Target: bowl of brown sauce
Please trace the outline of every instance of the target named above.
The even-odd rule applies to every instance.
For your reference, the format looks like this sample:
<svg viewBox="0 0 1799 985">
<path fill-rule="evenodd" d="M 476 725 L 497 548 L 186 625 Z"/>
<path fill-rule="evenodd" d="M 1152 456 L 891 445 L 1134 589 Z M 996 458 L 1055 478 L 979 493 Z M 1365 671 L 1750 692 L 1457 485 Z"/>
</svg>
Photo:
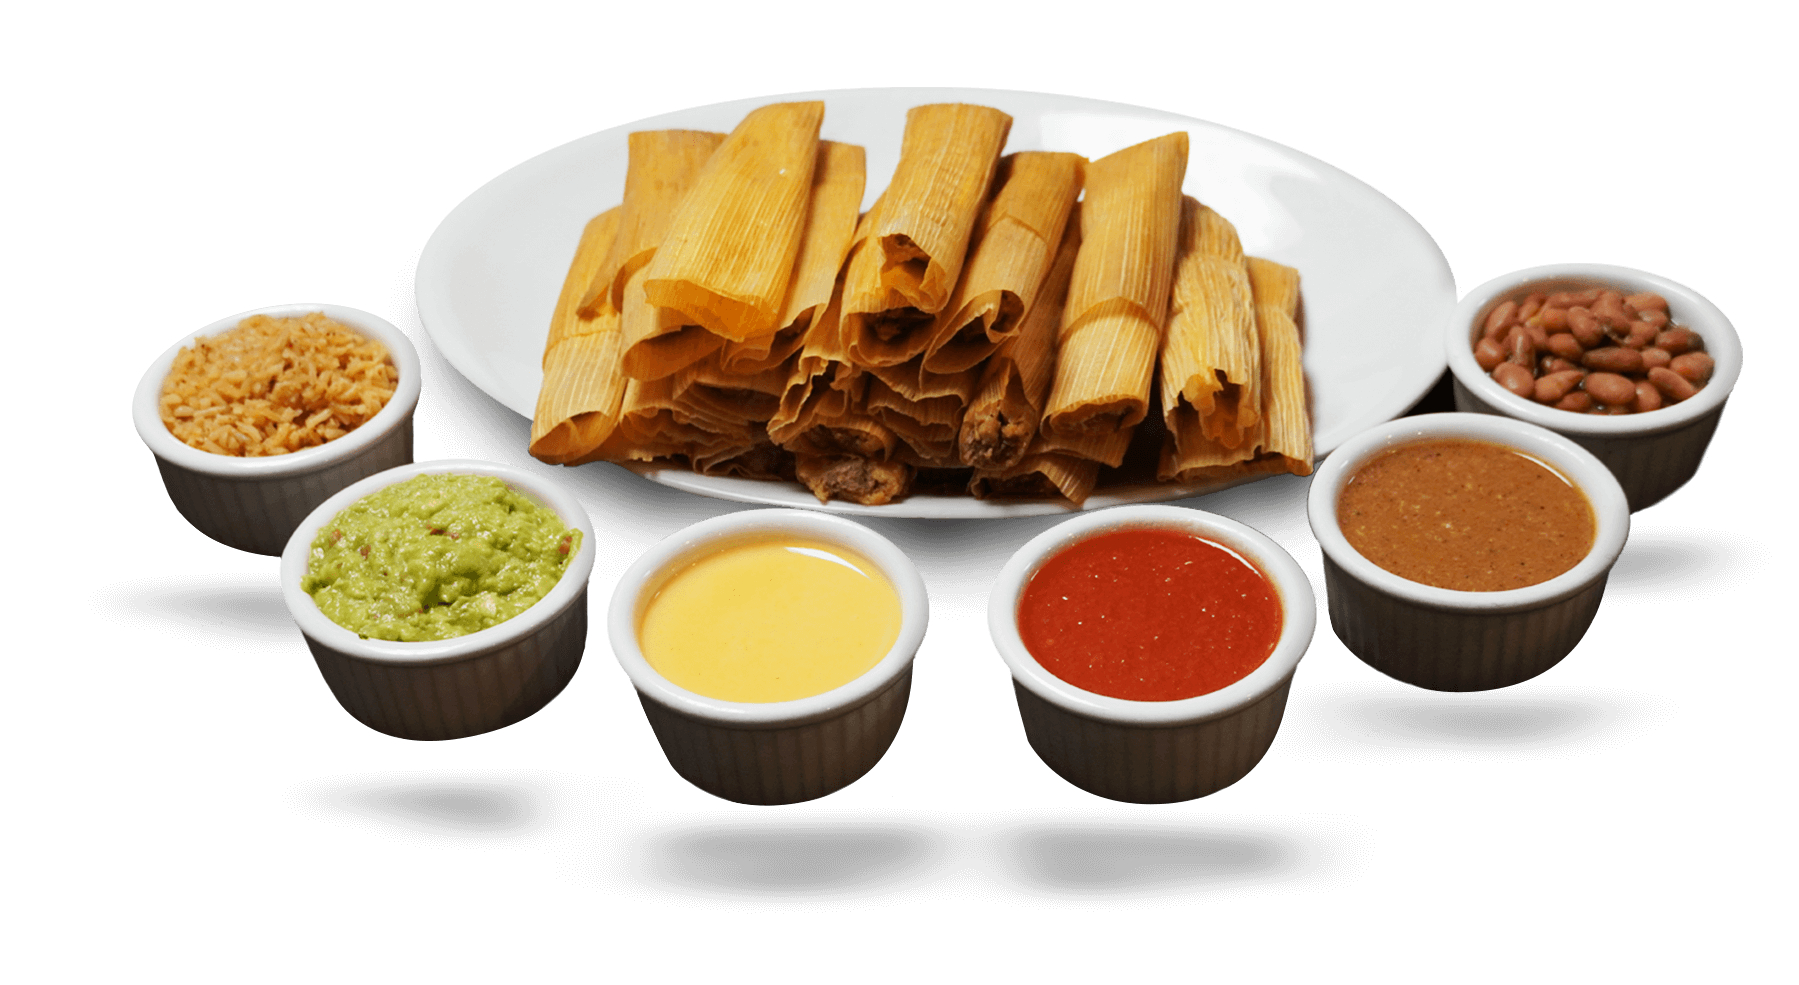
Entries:
<svg viewBox="0 0 1799 985">
<path fill-rule="evenodd" d="M 1307 513 L 1323 552 L 1328 609 L 1333 631 L 1358 658 L 1393 678 L 1435 691 L 1475 691 L 1511 686 L 1542 674 L 1576 648 L 1599 608 L 1607 576 L 1626 542 L 1630 513 L 1624 491 L 1606 464 L 1565 436 L 1520 421 L 1485 414 L 1453 413 L 1403 418 L 1361 433 L 1339 448 L 1318 471 L 1311 486 Z"/>
<path fill-rule="evenodd" d="M 1744 362 L 1743 347 L 1730 321 L 1715 305 L 1687 286 L 1658 275 L 1626 267 L 1595 264 L 1554 264 L 1512 272 L 1474 288 L 1456 307 L 1445 337 L 1456 410 L 1512 417 L 1561 433 L 1599 458 L 1617 478 L 1633 511 L 1656 504 L 1695 476 Z"/>
</svg>

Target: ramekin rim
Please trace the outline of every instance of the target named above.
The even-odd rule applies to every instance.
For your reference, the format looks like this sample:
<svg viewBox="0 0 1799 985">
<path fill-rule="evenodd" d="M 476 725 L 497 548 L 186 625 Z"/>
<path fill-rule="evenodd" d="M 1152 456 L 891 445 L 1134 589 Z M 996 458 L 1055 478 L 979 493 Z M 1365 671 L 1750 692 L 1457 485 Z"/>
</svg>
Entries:
<svg viewBox="0 0 1799 985">
<path fill-rule="evenodd" d="M 445 459 L 402 465 L 371 475 L 335 493 L 307 516 L 290 537 L 280 557 L 280 574 L 284 599 L 301 632 L 312 641 L 349 656 L 371 662 L 414 666 L 459 661 L 508 646 L 538 631 L 580 599 L 589 582 L 597 550 L 593 525 L 579 498 L 554 481 L 510 465 L 471 459 Z M 582 532 L 582 545 L 551 591 L 521 613 L 493 627 L 447 640 L 411 642 L 365 639 L 331 621 L 299 586 L 309 560 L 310 545 L 318 530 L 351 504 L 381 489 L 422 474 L 466 474 L 495 476 L 556 513 L 565 526 Z"/>
<path fill-rule="evenodd" d="M 1541 608 L 1585 590 L 1605 576 L 1620 555 L 1628 538 L 1630 513 L 1623 488 L 1605 464 L 1565 435 L 1518 419 L 1488 414 L 1456 412 L 1411 416 L 1384 423 L 1353 436 L 1314 474 L 1307 498 L 1308 521 L 1325 556 L 1359 582 L 1385 594 L 1416 604 L 1449 611 L 1496 614 Z M 1466 592 L 1414 582 L 1379 567 L 1355 550 L 1336 524 L 1337 500 L 1351 473 L 1365 461 L 1391 448 L 1424 441 L 1457 438 L 1491 441 L 1533 454 L 1568 476 L 1581 489 L 1593 511 L 1595 522 L 1594 544 L 1585 557 L 1569 570 L 1536 585 L 1496 592 Z"/>
<path fill-rule="evenodd" d="M 913 662 L 929 625 L 929 598 L 917 565 L 889 538 L 849 518 L 807 509 L 779 507 L 731 511 L 684 527 L 647 549 L 625 570 L 614 587 L 606 617 L 608 637 L 619 664 L 640 694 L 680 713 L 726 726 L 747 728 L 788 727 L 828 718 L 858 706 L 884 690 Z M 650 666 L 637 641 L 637 604 L 645 589 L 660 579 L 655 577 L 680 560 L 706 552 L 708 547 L 766 532 L 786 531 L 838 544 L 862 556 L 881 570 L 901 599 L 901 627 L 893 646 L 874 666 L 850 682 L 820 694 L 781 702 L 738 702 L 704 696 L 674 684 Z"/>
<path fill-rule="evenodd" d="M 1559 263 L 1526 268 L 1495 277 L 1473 289 L 1457 304 L 1450 317 L 1444 337 L 1448 367 L 1455 378 L 1489 404 L 1509 415 L 1554 431 L 1586 437 L 1629 437 L 1654 435 L 1683 427 L 1722 406 L 1740 377 L 1743 361 L 1742 341 L 1731 322 L 1714 303 L 1686 285 L 1657 274 L 1623 266 L 1585 263 Z M 1472 354 L 1476 317 L 1497 299 L 1552 281 L 1579 282 L 1658 293 L 1669 300 L 1671 309 L 1680 309 L 1685 324 L 1699 334 L 1716 362 L 1712 379 L 1690 399 L 1649 413 L 1606 416 L 1575 413 L 1545 406 L 1510 393 L 1479 368 Z"/>
<path fill-rule="evenodd" d="M 377 315 L 348 306 L 318 303 L 289 303 L 248 310 L 217 320 L 180 338 L 153 361 L 140 379 L 132 400 L 132 420 L 140 437 L 155 456 L 181 468 L 224 479 L 250 481 L 292 477 L 318 471 L 350 459 L 388 435 L 414 412 L 420 397 L 422 365 L 415 347 L 405 333 Z M 214 454 L 188 446 L 174 437 L 163 423 L 158 409 L 162 386 L 179 351 L 199 338 L 220 334 L 253 315 L 291 317 L 317 312 L 375 338 L 387 348 L 400 375 L 394 394 L 374 417 L 350 433 L 326 443 L 284 455 L 247 457 Z"/>
<path fill-rule="evenodd" d="M 1202 510 L 1165 504 L 1132 504 L 1080 514 L 1056 524 L 1024 543 L 1003 566 L 988 596 L 988 626 L 993 645 L 1017 682 L 1040 698 L 1077 715 L 1121 725 L 1153 728 L 1186 725 L 1234 714 L 1265 698 L 1293 675 L 1316 630 L 1316 601 L 1310 580 L 1288 552 L 1262 532 L 1242 522 Z M 1222 689 L 1194 697 L 1169 701 L 1139 701 L 1102 695 L 1076 686 L 1050 673 L 1030 653 L 1018 632 L 1016 612 L 1021 593 L 1038 568 L 1052 556 L 1074 543 L 1116 530 L 1139 528 L 1176 529 L 1219 542 L 1249 559 L 1274 588 L 1282 604 L 1283 626 L 1274 650 L 1256 669 Z"/>
</svg>

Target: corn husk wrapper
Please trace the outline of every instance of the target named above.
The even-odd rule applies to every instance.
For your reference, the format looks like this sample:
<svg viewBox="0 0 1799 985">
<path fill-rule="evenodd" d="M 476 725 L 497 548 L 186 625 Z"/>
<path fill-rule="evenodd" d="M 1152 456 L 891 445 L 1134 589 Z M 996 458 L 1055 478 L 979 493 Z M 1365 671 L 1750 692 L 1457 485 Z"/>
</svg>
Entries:
<svg viewBox="0 0 1799 985">
<path fill-rule="evenodd" d="M 1053 380 L 1056 355 L 1056 337 L 1080 240 L 1079 206 L 1078 202 L 1067 221 L 1053 264 L 1016 334 L 1004 342 L 985 364 L 980 382 L 966 409 L 958 437 L 959 457 L 971 466 L 991 471 L 1007 469 L 1019 462 L 1037 434 L 1041 411 Z"/>
<path fill-rule="evenodd" d="M 899 443 L 898 437 L 863 408 L 868 379 L 848 363 L 842 340 L 840 315 L 841 289 L 808 331 L 801 352 L 796 356 L 777 411 L 767 424 L 771 440 L 789 451 L 818 458 L 849 455 L 882 461 L 890 457 Z"/>
<path fill-rule="evenodd" d="M 618 233 L 606 256 L 584 290 L 578 310 L 583 317 L 592 318 L 602 310 L 622 311 L 624 285 L 631 275 L 649 264 L 685 195 L 716 148 L 725 140 L 726 134 L 705 131 L 667 130 L 634 132 L 628 136 L 627 172 Z"/>
<path fill-rule="evenodd" d="M 1160 358 L 1162 413 L 1174 442 L 1176 470 L 1184 470 L 1184 450 L 1201 447 L 1197 439 L 1253 454 L 1251 437 L 1261 416 L 1262 388 L 1261 350 L 1249 280 L 1237 234 L 1228 221 L 1190 197 L 1183 200 L 1182 240 L 1172 293 L 1168 329 Z M 1198 453 L 1210 460 L 1213 451 L 1207 446 Z"/>
<path fill-rule="evenodd" d="M 1114 435 L 1139 423 L 1146 413 L 1156 357 L 1160 349 L 1180 229 L 1181 191 L 1187 156 L 1187 134 L 1179 131 L 1114 153 L 1089 165 L 1082 211 L 1082 240 L 1063 313 L 1055 378 L 1045 411 L 1043 431 L 1062 450 L 1088 456 L 1093 439 Z"/>
<path fill-rule="evenodd" d="M 892 179 L 870 216 L 866 236 L 873 242 L 847 280 L 843 317 L 849 354 L 861 366 L 895 366 L 920 354 L 929 342 L 929 327 L 948 300 L 959 278 L 971 236 L 1011 126 L 1011 116 L 994 109 L 964 104 L 935 104 L 909 109 L 899 162 Z"/>
<path fill-rule="evenodd" d="M 684 458 L 691 460 L 747 448 L 756 443 L 757 435 L 749 428 L 730 428 L 727 423 L 691 417 L 675 400 L 672 376 L 650 381 L 631 380 L 626 388 L 617 426 L 612 435 L 593 452 L 575 464 L 598 460 L 618 462 Z"/>
<path fill-rule="evenodd" d="M 733 450 L 695 458 L 692 462 L 695 471 L 703 475 L 728 476 L 762 480 L 793 480 L 796 476 L 794 455 L 764 439 L 746 450 Z"/>
<path fill-rule="evenodd" d="M 1075 154 L 1048 152 L 1019 152 L 1001 159 L 993 190 L 977 225 L 968 259 L 950 301 L 936 319 L 924 357 L 924 367 L 931 372 L 950 373 L 965 370 L 983 361 L 1019 329 L 1051 267 L 1065 227 L 1081 188 L 1085 158 Z"/>
<path fill-rule="evenodd" d="M 1309 475 L 1314 467 L 1310 420 L 1306 406 L 1301 341 L 1296 322 L 1300 299 L 1300 282 L 1297 270 L 1266 259 L 1251 257 L 1246 262 L 1256 310 L 1262 358 L 1264 412 L 1258 438 L 1258 463 L 1297 475 Z"/>
<path fill-rule="evenodd" d="M 616 207 L 593 218 L 585 225 L 553 313 L 543 359 L 544 376 L 535 410 L 529 446 L 531 455 L 552 464 L 565 464 L 583 456 L 604 441 L 615 427 L 625 383 L 617 368 L 620 339 L 617 314 L 607 312 L 594 319 L 581 319 L 577 311 L 582 293 L 610 249 L 618 229 L 622 210 Z"/>
<path fill-rule="evenodd" d="M 721 364 L 725 371 L 739 375 L 758 373 L 786 363 L 803 345 L 807 331 L 830 303 L 856 228 L 866 180 L 865 152 L 861 146 L 820 140 L 805 225 L 777 330 L 773 335 L 740 342 L 728 342 L 722 349 Z"/>
<path fill-rule="evenodd" d="M 940 467 L 956 467 L 962 465 L 955 447 L 964 409 L 979 383 L 979 368 L 973 368 L 952 374 L 936 374 L 922 368 L 922 357 L 916 357 L 901 366 L 877 368 L 864 371 L 869 379 L 864 396 L 864 406 L 875 418 L 892 430 L 924 461 Z"/>
<path fill-rule="evenodd" d="M 648 301 L 643 285 L 649 268 L 640 268 L 629 276 L 625 282 L 620 319 L 622 346 L 620 361 L 622 373 L 632 379 L 647 381 L 665 378 L 719 350 L 725 342 L 723 338 L 690 321 L 679 310 L 655 306 Z"/>
<path fill-rule="evenodd" d="M 1018 462 L 999 470 L 976 469 L 969 485 L 969 492 L 979 498 L 1007 497 L 1044 498 L 1059 495 L 1077 506 L 1082 505 L 1096 485 L 1100 466 L 1096 461 L 1062 453 L 1045 451 L 1040 444 L 1030 449 Z"/>
<path fill-rule="evenodd" d="M 709 158 L 683 199 L 648 267 L 643 289 L 650 304 L 682 312 L 686 321 L 732 341 L 770 336 L 776 331 L 800 247 L 819 149 L 817 137 L 825 109 L 822 101 L 771 104 L 751 111 Z"/>
<path fill-rule="evenodd" d="M 1157 478 L 1188 483 L 1227 480 L 1249 475 L 1285 472 L 1304 476 L 1312 472 L 1312 451 L 1309 416 L 1306 411 L 1301 342 L 1295 320 L 1299 302 L 1299 278 L 1296 270 L 1274 262 L 1251 257 L 1245 261 L 1254 301 L 1260 347 L 1262 415 L 1239 447 L 1229 448 L 1196 432 L 1182 438 L 1177 452 L 1177 438 L 1172 428 L 1163 448 Z"/>
<path fill-rule="evenodd" d="M 738 376 L 723 372 L 716 353 L 674 374 L 673 388 L 676 405 L 693 419 L 726 421 L 738 426 L 766 423 L 777 410 L 790 373 L 783 366 L 748 376 Z"/>
</svg>

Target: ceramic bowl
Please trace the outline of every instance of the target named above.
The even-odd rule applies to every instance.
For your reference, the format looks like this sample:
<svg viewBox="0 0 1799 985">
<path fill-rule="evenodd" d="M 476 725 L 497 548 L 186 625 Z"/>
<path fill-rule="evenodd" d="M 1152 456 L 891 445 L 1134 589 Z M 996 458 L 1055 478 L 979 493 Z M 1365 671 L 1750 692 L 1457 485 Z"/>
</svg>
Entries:
<svg viewBox="0 0 1799 985">
<path fill-rule="evenodd" d="M 412 461 L 412 417 L 420 395 L 421 367 L 416 351 L 402 331 L 375 315 L 352 308 L 320 304 L 287 304 L 243 312 L 219 320 L 181 339 L 150 364 L 133 396 L 132 413 L 137 431 L 154 456 L 171 501 L 192 526 L 217 541 L 248 552 L 279 556 L 293 531 L 321 502 L 357 480 Z M 322 445 L 279 456 L 242 457 L 214 454 L 190 447 L 175 438 L 160 419 L 159 402 L 163 384 L 179 351 L 197 338 L 221 334 L 252 315 L 295 317 L 316 311 L 384 344 L 400 373 L 396 391 L 382 411 L 356 430 Z"/>
<path fill-rule="evenodd" d="M 1557 264 L 1517 271 L 1491 280 L 1468 294 L 1456 308 L 1447 327 L 1445 346 L 1457 410 L 1511 417 L 1563 434 L 1599 458 L 1618 478 L 1633 512 L 1655 504 L 1687 482 L 1697 470 L 1743 365 L 1742 345 L 1734 327 L 1718 308 L 1694 290 L 1664 277 L 1625 267 L 1591 264 Z M 1490 311 L 1507 300 L 1521 300 L 1531 292 L 1575 291 L 1593 287 L 1612 287 L 1627 295 L 1651 291 L 1667 299 L 1672 323 L 1686 326 L 1699 334 L 1716 364 L 1711 380 L 1691 398 L 1649 413 L 1602 417 L 1565 411 L 1513 395 L 1478 367 L 1472 350 Z"/>
<path fill-rule="evenodd" d="M 1003 567 L 989 596 L 988 622 L 994 645 L 1010 670 L 1026 738 L 1042 760 L 1069 783 L 1105 798 L 1136 803 L 1162 803 L 1188 800 L 1211 794 L 1243 778 L 1263 757 L 1278 731 L 1295 668 L 1310 642 L 1315 626 L 1315 602 L 1309 581 L 1288 553 L 1258 531 L 1228 518 L 1188 508 L 1159 505 L 1138 505 L 1105 509 L 1060 523 L 1024 544 Z M 1074 686 L 1047 671 L 1025 647 L 1017 626 L 1017 611 L 1025 586 L 1048 559 L 1077 542 L 1121 529 L 1171 529 L 1215 542 L 1248 559 L 1275 588 L 1284 617 L 1281 633 L 1270 656 L 1247 676 L 1215 692 L 1172 701 L 1138 701 L 1109 697 Z"/>
<path fill-rule="evenodd" d="M 350 715 L 374 730 L 403 738 L 423 740 L 453 739 L 490 731 L 518 722 L 540 710 L 565 687 L 579 666 L 587 636 L 587 591 L 596 549 L 592 524 L 577 498 L 552 481 L 511 466 L 471 460 L 445 460 L 401 466 L 358 481 L 328 498 L 300 523 L 281 554 L 281 580 L 285 601 L 333 695 Z M 581 546 L 552 590 L 524 612 L 493 627 L 449 640 L 410 642 L 365 639 L 329 620 L 301 587 L 314 537 L 343 510 L 367 495 L 418 475 L 448 473 L 496 476 L 533 501 L 554 511 L 568 528 L 582 532 Z"/>
<path fill-rule="evenodd" d="M 637 691 L 649 722 L 673 769 L 703 791 L 746 804 L 784 804 L 810 800 L 832 793 L 866 774 L 884 755 L 901 725 L 909 696 L 912 662 L 928 625 L 928 597 L 917 568 L 893 542 L 853 521 L 833 515 L 798 509 L 761 509 L 725 514 L 687 527 L 648 550 L 621 576 L 608 612 L 608 634 L 615 655 Z M 698 559 L 736 544 L 782 533 L 840 546 L 871 562 L 897 591 L 901 606 L 901 627 L 891 650 L 871 669 L 851 682 L 821 694 L 795 700 L 761 703 L 728 701 L 701 695 L 672 683 L 649 664 L 639 645 L 637 628 L 648 605 L 668 579 Z"/>
<path fill-rule="evenodd" d="M 1476 691 L 1506 687 L 1538 676 L 1560 661 L 1579 643 L 1599 608 L 1608 574 L 1625 545 L 1631 518 L 1621 486 L 1601 461 L 1568 438 L 1519 420 L 1483 414 L 1447 413 L 1402 418 L 1354 436 L 1327 459 L 1314 476 L 1308 498 L 1309 521 L 1323 552 L 1328 611 L 1333 629 L 1348 648 L 1364 662 L 1397 680 L 1438 691 Z M 1377 566 L 1352 548 L 1338 525 L 1338 499 L 1360 465 L 1393 448 L 1422 440 L 1471 439 L 1504 445 L 1541 460 L 1563 474 L 1584 492 L 1595 514 L 1595 540 L 1587 556 L 1568 571 L 1538 584 L 1512 590 L 1485 592 L 1460 591 L 1413 582 Z"/>
</svg>

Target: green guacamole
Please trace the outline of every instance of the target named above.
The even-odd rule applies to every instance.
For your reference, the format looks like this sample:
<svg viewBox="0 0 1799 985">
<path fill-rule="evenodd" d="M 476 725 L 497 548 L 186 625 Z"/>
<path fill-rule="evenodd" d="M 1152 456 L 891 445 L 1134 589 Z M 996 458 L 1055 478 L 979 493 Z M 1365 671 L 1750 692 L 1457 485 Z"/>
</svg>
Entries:
<svg viewBox="0 0 1799 985">
<path fill-rule="evenodd" d="M 330 620 L 364 638 L 404 641 L 444 640 L 468 634 L 505 622 L 547 595 L 581 547 L 581 531 L 567 529 L 553 511 L 538 505 L 490 475 L 419 475 L 365 497 L 338 514 L 315 538 L 302 587 Z"/>
</svg>

